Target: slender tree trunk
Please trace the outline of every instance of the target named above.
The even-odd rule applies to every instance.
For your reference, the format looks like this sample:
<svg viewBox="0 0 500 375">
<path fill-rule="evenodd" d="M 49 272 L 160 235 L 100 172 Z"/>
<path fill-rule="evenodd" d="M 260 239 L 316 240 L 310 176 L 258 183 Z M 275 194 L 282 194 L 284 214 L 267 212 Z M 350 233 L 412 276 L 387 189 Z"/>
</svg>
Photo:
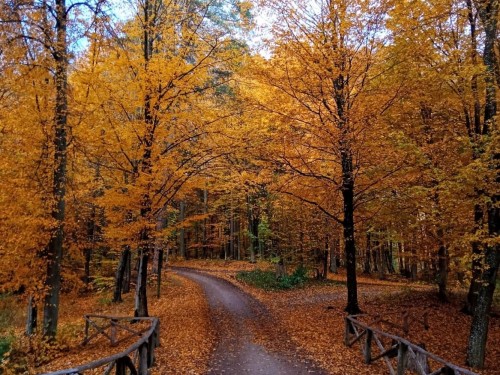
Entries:
<svg viewBox="0 0 500 375">
<path fill-rule="evenodd" d="M 438 283 L 439 293 L 438 291 L 439 298 L 442 302 L 446 302 L 448 300 L 447 293 L 448 268 L 449 262 L 449 258 L 447 249 L 445 245 L 441 244 L 438 251 Z"/>
<path fill-rule="evenodd" d="M 185 234 L 184 224 L 183 222 L 185 218 L 185 209 L 186 211 L 185 202 L 181 200 L 180 205 L 179 220 L 181 224 L 181 228 L 179 232 L 179 254 L 182 258 L 186 259 L 186 253 Z"/>
<path fill-rule="evenodd" d="M 26 328 L 26 332 L 25 330 L 26 335 L 31 335 L 35 333 L 37 326 L 37 308 L 34 297 L 31 294 L 28 298 L 28 307 L 27 311 Z"/>
<path fill-rule="evenodd" d="M 208 243 L 207 239 L 208 227 L 208 219 L 206 216 L 208 213 L 208 190 L 204 188 L 203 193 L 203 212 L 205 216 L 204 220 L 203 221 L 202 244 L 202 254 L 203 258 L 207 258 L 208 254 Z"/>
<path fill-rule="evenodd" d="M 44 303 L 43 336 L 51 338 L 55 337 L 58 323 L 59 303 L 61 283 L 61 265 L 63 254 L 66 180 L 67 150 L 67 120 L 68 108 L 67 101 L 68 83 L 67 74 L 68 60 L 66 28 L 67 24 L 67 12 L 65 0 L 55 0 L 56 24 L 56 43 L 54 56 L 55 60 L 55 72 L 56 94 L 55 114 L 54 161 L 53 188 L 54 205 L 52 214 L 56 227 L 47 247 L 47 270 L 45 283 L 47 290 Z"/>
<path fill-rule="evenodd" d="M 250 260 L 251 264 L 256 262 L 255 255 L 256 247 L 254 246 L 253 231 L 253 210 L 251 206 L 251 200 L 250 195 L 247 195 L 247 220 L 248 224 L 249 244 Z"/>
<path fill-rule="evenodd" d="M 161 294 L 162 273 L 163 261 L 163 249 L 160 249 L 158 253 L 158 257 L 157 276 L 157 294 L 156 292 L 157 298 L 160 298 Z"/>
<path fill-rule="evenodd" d="M 127 267 L 128 260 L 130 256 L 130 250 L 127 245 L 121 252 L 120 260 L 117 269 L 115 279 L 115 286 L 113 296 L 113 302 L 117 303 L 122 301 L 122 292 L 124 281 L 125 272 Z"/>
<path fill-rule="evenodd" d="M 366 247 L 365 258 L 363 274 L 370 274 L 371 272 L 371 234 L 368 230 L 366 233 Z"/>
<path fill-rule="evenodd" d="M 122 292 L 125 294 L 130 292 L 131 271 L 132 269 L 131 265 L 132 259 L 131 260 L 132 256 L 130 249 L 130 247 L 127 247 L 126 257 L 125 262 L 125 268 L 124 272 L 122 288 Z"/>
</svg>

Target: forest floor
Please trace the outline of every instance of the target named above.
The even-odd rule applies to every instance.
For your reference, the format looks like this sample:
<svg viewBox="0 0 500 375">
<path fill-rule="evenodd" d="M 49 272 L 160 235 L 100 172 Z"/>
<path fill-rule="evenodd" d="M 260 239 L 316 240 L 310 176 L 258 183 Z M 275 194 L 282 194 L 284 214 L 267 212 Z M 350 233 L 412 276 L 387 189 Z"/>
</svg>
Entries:
<svg viewBox="0 0 500 375">
<path fill-rule="evenodd" d="M 238 271 L 271 267 L 268 263 L 251 264 L 247 262 L 225 261 L 185 261 L 173 263 L 175 267 L 193 268 L 224 279 L 252 296 L 264 307 L 272 323 L 250 327 L 255 340 L 271 353 L 284 353 L 295 347 L 300 361 L 316 364 L 330 374 L 384 374 L 389 373 L 381 360 L 365 366 L 359 344 L 347 349 L 343 343 L 346 294 L 345 275 L 330 275 L 327 282 L 313 281 L 300 288 L 284 291 L 264 291 L 238 281 L 235 276 Z M 160 300 L 154 297 L 154 282 L 149 292 L 149 314 L 161 318 L 161 344 L 156 353 L 158 358 L 151 374 L 203 374 L 210 371 L 210 360 L 217 356 L 218 336 L 208 300 L 201 284 L 167 269 Z M 418 344 L 424 343 L 427 350 L 459 366 L 463 366 L 471 318 L 459 312 L 464 291 L 452 293 L 449 304 L 440 303 L 435 296 L 435 288 L 424 284 L 359 276 L 359 301 L 362 312 L 381 315 L 396 323 L 400 323 L 404 312 L 417 319 L 427 312 L 430 329 L 426 330 L 416 321 L 410 325 L 409 340 Z M 14 373 L 12 368 L 25 369 L 16 373 L 36 374 L 76 366 L 120 350 L 98 341 L 83 348 L 77 344 L 83 339 L 83 314 L 99 314 L 130 316 L 133 311 L 133 293 L 125 294 L 123 303 L 111 304 L 111 292 L 106 290 L 97 296 L 63 295 L 61 309 L 59 346 L 52 348 L 41 347 L 36 341 L 22 336 L 24 301 L 18 301 L 19 307 L 18 313 L 11 313 L 16 310 L 9 307 L 15 328 L 10 328 L 8 334 L 17 337 L 5 374 Z M 484 375 L 500 374 L 500 321 L 498 300 L 491 320 L 485 370 L 477 373 Z M 57 357 L 47 364 L 45 358 Z M 401 332 L 391 331 L 401 336 Z"/>
</svg>

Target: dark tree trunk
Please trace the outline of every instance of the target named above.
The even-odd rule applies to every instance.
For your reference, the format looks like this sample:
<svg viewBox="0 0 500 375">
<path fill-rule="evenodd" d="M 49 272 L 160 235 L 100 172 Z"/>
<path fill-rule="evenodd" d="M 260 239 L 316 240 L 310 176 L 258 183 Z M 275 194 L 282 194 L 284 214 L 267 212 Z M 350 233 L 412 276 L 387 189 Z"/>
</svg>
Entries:
<svg viewBox="0 0 500 375">
<path fill-rule="evenodd" d="M 115 279 L 115 286 L 113 296 L 113 302 L 117 303 L 122 301 L 122 288 L 123 288 L 125 272 L 127 267 L 128 260 L 130 256 L 130 250 L 127 245 L 121 252 L 120 260 L 117 269 Z"/>
<path fill-rule="evenodd" d="M 498 247 L 488 247 L 485 253 L 485 263 L 487 266 L 483 272 L 480 280 L 482 285 L 478 288 L 477 303 L 473 315 L 467 350 L 467 365 L 476 368 L 483 368 L 485 356 L 486 346 L 491 308 L 498 270 L 500 263 L 500 250 Z M 498 215 L 499 208 L 497 208 L 497 223 L 500 223 L 500 215 Z"/>
<path fill-rule="evenodd" d="M 256 255 L 255 253 L 258 246 L 258 239 L 254 234 L 254 214 L 250 195 L 247 195 L 247 212 L 248 232 L 250 236 L 249 241 L 250 262 L 255 264 L 256 260 Z M 255 245 L 257 240 L 257 246 Z"/>
<path fill-rule="evenodd" d="M 136 317 L 148 317 L 147 288 L 147 275 L 148 259 L 149 257 L 147 249 L 140 249 L 140 257 L 139 270 L 137 280 L 134 315 Z"/>
<path fill-rule="evenodd" d="M 363 274 L 370 274 L 371 272 L 371 233 L 367 231 L 366 234 L 366 247 L 365 258 Z"/>
<path fill-rule="evenodd" d="M 438 293 L 439 299 L 443 302 L 447 302 L 448 299 L 447 294 L 447 290 L 448 270 L 449 260 L 448 251 L 445 245 L 443 244 L 439 247 L 438 254 Z"/>
<path fill-rule="evenodd" d="M 462 311 L 467 314 L 472 315 L 476 306 L 478 290 L 480 282 L 479 279 L 481 275 L 482 265 L 482 252 L 480 242 L 475 240 L 472 244 L 472 255 L 473 253 L 471 269 L 472 267 L 472 275 L 470 284 L 464 308 L 463 307 Z M 483 209 L 480 204 L 476 204 L 474 208 L 474 215 L 475 229 L 477 233 L 483 226 L 483 222 L 484 214 Z"/>
<path fill-rule="evenodd" d="M 132 259 L 132 257 L 129 246 L 128 248 L 127 255 L 125 262 L 125 268 L 124 272 L 122 288 L 122 292 L 125 294 L 130 292 L 131 271 L 132 269 L 131 265 Z"/>
<path fill-rule="evenodd" d="M 157 298 L 160 298 L 161 294 L 162 273 L 163 261 L 163 249 L 160 249 L 158 253 L 158 257 L 157 274 Z"/>
<path fill-rule="evenodd" d="M 357 295 L 356 262 L 356 254 L 354 233 L 354 186 L 352 160 L 352 156 L 349 150 L 345 149 L 341 150 L 342 160 L 342 165 L 343 177 L 342 192 L 344 205 L 344 218 L 343 223 L 346 260 L 348 299 L 345 311 L 351 314 L 356 314 L 360 312 Z"/>
<path fill-rule="evenodd" d="M 481 281 L 477 287 L 477 301 L 474 309 L 467 351 L 467 362 L 470 366 L 481 369 L 484 365 L 485 352 L 488 330 L 489 318 L 500 260 L 500 245 L 496 242 L 492 244 L 486 244 L 484 252 L 484 268 L 482 272 Z M 484 114 L 483 134 L 489 136 L 496 128 L 495 123 L 497 114 L 496 89 L 495 75 L 496 63 L 495 43 L 497 39 L 497 26 L 500 3 L 496 0 L 479 0 L 475 2 L 485 31 L 483 61 L 486 68 L 485 76 L 486 96 Z M 488 232 L 489 237 L 496 239 L 500 236 L 500 195 L 495 190 L 491 197 L 491 202 L 487 208 Z M 491 167 L 496 173 L 495 183 L 500 185 L 500 153 L 497 149 L 491 156 Z"/>
<path fill-rule="evenodd" d="M 392 274 L 396 272 L 395 271 L 393 263 L 393 243 L 391 240 L 386 246 L 385 255 L 385 259 L 387 264 L 387 268 L 388 272 Z"/>
<path fill-rule="evenodd" d="M 37 326 L 37 307 L 33 296 L 31 294 L 28 299 L 28 306 L 26 324 L 26 332 L 25 330 L 26 335 L 31 335 L 35 333 Z"/>
<path fill-rule="evenodd" d="M 205 216 L 204 220 L 203 221 L 202 244 L 202 254 L 203 258 L 207 258 L 208 254 L 208 243 L 207 239 L 208 223 L 208 218 L 206 217 L 208 213 L 208 190 L 204 188 L 203 193 L 203 212 Z"/>
<path fill-rule="evenodd" d="M 323 253 L 323 260 L 322 258 L 323 264 L 323 279 L 325 279 L 325 281 L 328 277 L 328 258 L 329 252 L 328 250 L 324 250 Z"/>
<path fill-rule="evenodd" d="M 61 265 L 63 254 L 66 180 L 67 152 L 67 117 L 68 107 L 67 103 L 68 89 L 67 76 L 68 58 L 66 29 L 67 25 L 67 12 L 65 0 L 55 0 L 56 28 L 56 43 L 54 47 L 56 96 L 55 111 L 54 163 L 53 188 L 54 206 L 52 212 L 52 217 L 56 223 L 56 227 L 48 244 L 46 257 L 47 261 L 47 270 L 45 283 L 47 289 L 44 302 L 43 335 L 50 338 L 55 337 L 57 331 L 61 282 Z"/>
<path fill-rule="evenodd" d="M 180 257 L 186 259 L 186 254 L 185 233 L 184 224 L 183 222 L 185 218 L 185 211 L 186 209 L 184 200 L 180 202 L 179 221 L 181 225 L 181 228 L 179 232 L 179 253 Z"/>
</svg>

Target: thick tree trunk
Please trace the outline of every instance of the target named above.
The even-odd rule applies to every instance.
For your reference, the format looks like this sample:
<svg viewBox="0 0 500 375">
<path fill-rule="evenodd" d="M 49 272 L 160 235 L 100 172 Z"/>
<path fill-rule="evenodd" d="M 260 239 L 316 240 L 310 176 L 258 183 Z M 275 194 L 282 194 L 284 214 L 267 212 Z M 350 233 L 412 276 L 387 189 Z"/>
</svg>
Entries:
<svg viewBox="0 0 500 375">
<path fill-rule="evenodd" d="M 341 152 L 343 177 L 342 186 L 344 221 L 343 219 L 344 238 L 346 259 L 347 281 L 348 296 L 347 305 L 345 309 L 349 314 L 356 314 L 360 312 L 358 304 L 357 291 L 356 266 L 356 254 L 354 232 L 354 186 L 352 160 L 352 156 L 349 150 L 345 148 Z"/>
<path fill-rule="evenodd" d="M 467 364 L 472 367 L 477 368 L 483 368 L 484 364 L 485 354 L 491 308 L 498 270 L 500 263 L 500 249 L 497 247 L 488 247 L 485 253 L 485 263 L 486 267 L 481 278 L 481 284 L 478 289 L 477 302 L 473 315 L 467 350 Z M 500 215 L 498 215 L 499 208 L 497 208 L 497 222 L 500 223 Z"/>
<path fill-rule="evenodd" d="M 477 301 L 474 309 L 467 351 L 467 363 L 473 367 L 480 368 L 484 367 L 484 361 L 488 330 L 489 316 L 495 288 L 497 275 L 500 264 L 500 245 L 495 241 L 493 244 L 486 243 L 484 253 L 484 266 L 477 290 Z M 496 0 L 479 0 L 475 2 L 485 31 L 483 61 L 486 68 L 485 76 L 486 96 L 484 114 L 483 134 L 489 136 L 496 128 L 497 105 L 496 96 L 497 86 L 495 80 L 496 59 L 495 44 L 497 37 L 497 28 L 500 3 Z M 497 239 L 500 235 L 500 196 L 497 191 L 493 191 L 490 203 L 487 208 L 488 234 L 490 238 Z M 497 149 L 491 156 L 491 167 L 496 173 L 495 183 L 500 185 L 500 153 Z"/>
<path fill-rule="evenodd" d="M 149 253 L 146 249 L 140 249 L 140 256 L 139 271 L 138 273 L 136 290 L 134 316 L 137 317 L 148 317 L 147 288 L 147 272 Z"/>
<path fill-rule="evenodd" d="M 56 26 L 55 65 L 55 74 L 56 94 L 55 113 L 54 162 L 53 189 L 54 205 L 52 214 L 56 227 L 48 244 L 46 258 L 47 262 L 46 285 L 46 292 L 44 304 L 43 335 L 50 338 L 55 337 L 58 323 L 59 303 L 61 284 L 61 265 L 63 253 L 65 206 L 67 151 L 67 116 L 68 112 L 67 97 L 68 86 L 67 79 L 67 73 L 68 61 L 66 29 L 67 23 L 67 13 L 65 0 L 55 0 Z"/>
</svg>

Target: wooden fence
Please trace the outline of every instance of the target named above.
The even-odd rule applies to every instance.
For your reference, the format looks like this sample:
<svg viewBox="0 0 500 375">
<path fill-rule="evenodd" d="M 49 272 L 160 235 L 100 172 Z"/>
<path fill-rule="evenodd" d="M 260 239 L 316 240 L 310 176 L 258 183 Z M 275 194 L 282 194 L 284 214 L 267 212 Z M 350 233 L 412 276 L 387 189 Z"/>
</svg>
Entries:
<svg viewBox="0 0 500 375">
<path fill-rule="evenodd" d="M 148 375 L 148 370 L 154 363 L 154 353 L 155 349 L 159 344 L 159 322 L 158 318 L 152 317 L 117 317 L 97 315 L 85 315 L 85 337 L 81 345 L 86 345 L 96 337 L 103 336 L 109 339 L 111 346 L 116 346 L 120 343 L 133 337 L 140 337 L 137 341 L 122 352 L 73 368 L 47 373 L 42 375 L 80 375 L 87 371 L 104 367 L 103 374 L 108 375 L 115 369 L 115 375 Z M 139 323 L 150 322 L 149 327 L 133 329 L 125 324 L 128 323 Z"/>
<path fill-rule="evenodd" d="M 365 363 L 369 364 L 379 359 L 383 359 L 385 362 L 391 375 L 404 375 L 407 371 L 421 375 L 478 375 L 466 369 L 461 368 L 452 364 L 433 354 L 428 352 L 420 346 L 412 343 L 398 336 L 392 335 L 370 325 L 380 322 L 380 318 L 368 324 L 359 321 L 358 318 L 368 316 L 360 314 L 361 315 L 350 315 L 345 318 L 345 335 L 344 339 L 345 345 L 350 347 L 357 342 L 360 342 Z M 431 362 L 438 368 L 432 371 L 430 363 Z M 375 354 L 373 351 L 373 345 L 378 349 L 379 353 Z M 424 317 L 424 324 L 428 328 L 426 316 Z M 405 327 L 407 331 L 407 324 L 404 324 Z"/>
</svg>

